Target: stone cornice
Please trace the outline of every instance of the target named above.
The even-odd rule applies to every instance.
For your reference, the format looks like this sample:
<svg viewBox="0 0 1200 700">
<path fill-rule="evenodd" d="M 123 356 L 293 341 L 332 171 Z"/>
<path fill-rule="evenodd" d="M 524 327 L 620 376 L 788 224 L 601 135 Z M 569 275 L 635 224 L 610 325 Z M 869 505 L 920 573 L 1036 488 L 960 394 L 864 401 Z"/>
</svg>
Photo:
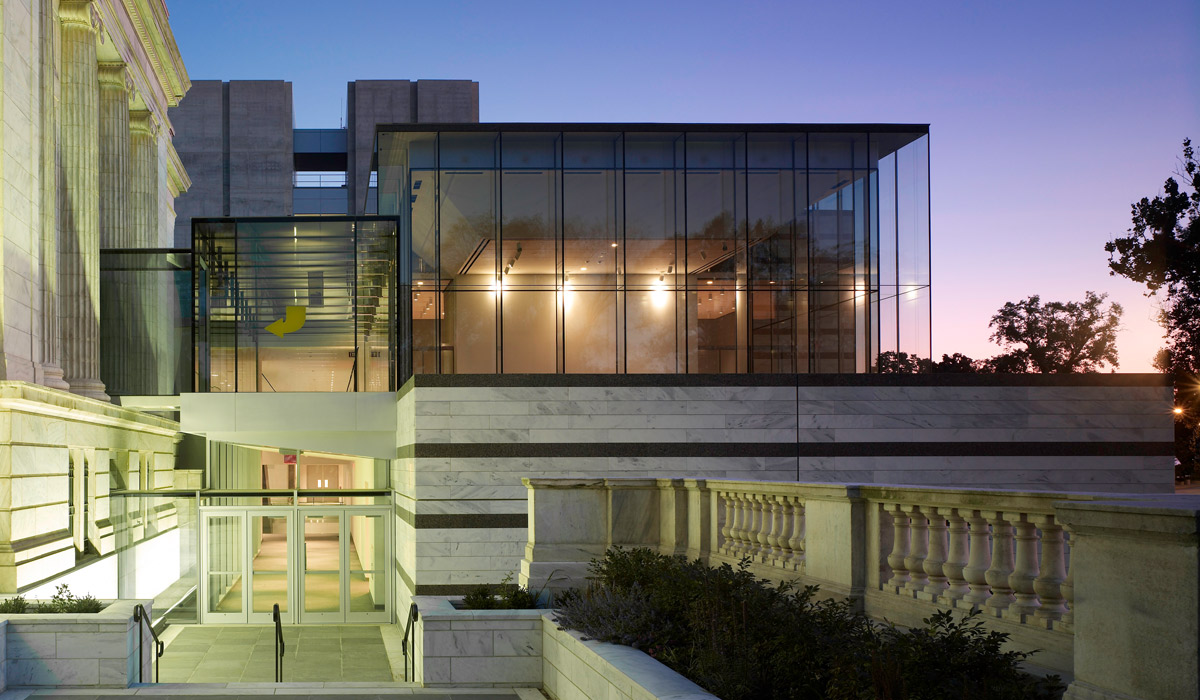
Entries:
<svg viewBox="0 0 1200 700">
<path fill-rule="evenodd" d="M 167 167 L 168 181 L 172 196 L 176 197 L 181 193 L 187 191 L 190 187 L 192 183 L 172 142 L 167 140 Z"/>
<path fill-rule="evenodd" d="M 63 391 L 25 382 L 15 381 L 0 381 L 0 411 L 12 410 L 152 433 L 172 438 L 178 435 L 179 424 L 171 420 Z"/>
<path fill-rule="evenodd" d="M 190 87 L 190 80 L 169 24 L 166 6 L 161 0 L 110 0 L 121 4 L 130 18 L 142 46 L 154 70 L 154 74 L 160 84 L 168 106 L 176 106 Z"/>
</svg>

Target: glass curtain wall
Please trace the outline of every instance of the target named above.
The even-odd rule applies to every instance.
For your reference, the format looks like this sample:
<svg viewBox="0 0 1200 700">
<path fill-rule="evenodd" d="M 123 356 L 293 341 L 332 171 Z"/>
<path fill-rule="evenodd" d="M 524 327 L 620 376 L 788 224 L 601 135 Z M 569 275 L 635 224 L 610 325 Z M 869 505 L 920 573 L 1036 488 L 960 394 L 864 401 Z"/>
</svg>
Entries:
<svg viewBox="0 0 1200 700">
<path fill-rule="evenodd" d="M 295 392 L 392 391 L 397 387 L 397 339 L 395 219 L 376 217 L 296 217 L 281 219 L 198 219 L 193 222 L 195 299 L 196 390 L 226 392 Z"/>
<path fill-rule="evenodd" d="M 100 251 L 100 344 L 101 378 L 111 396 L 168 396 L 191 390 L 193 370 L 191 329 L 192 325 L 192 258 L 190 249 L 105 249 Z"/>
<path fill-rule="evenodd" d="M 899 350 L 929 356 L 928 141 L 926 132 L 837 129 L 793 131 L 780 127 L 664 127 L 486 125 L 428 131 L 384 130 L 377 135 L 380 214 L 398 216 L 402 240 L 411 240 L 411 261 L 402 264 L 400 285 L 411 320 L 409 353 L 414 373 L 825 373 L 873 371 L 879 352 Z"/>
</svg>

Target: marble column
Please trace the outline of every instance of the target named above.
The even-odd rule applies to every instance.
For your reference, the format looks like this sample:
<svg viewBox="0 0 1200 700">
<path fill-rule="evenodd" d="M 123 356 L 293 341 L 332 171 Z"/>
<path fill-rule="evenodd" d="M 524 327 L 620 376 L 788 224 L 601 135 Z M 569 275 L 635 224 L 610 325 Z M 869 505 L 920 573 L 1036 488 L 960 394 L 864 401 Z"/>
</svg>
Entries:
<svg viewBox="0 0 1200 700">
<path fill-rule="evenodd" d="M 129 248 L 131 241 L 131 142 L 126 65 L 119 62 L 105 62 L 98 65 L 99 95 L 99 197 L 100 213 L 99 244 L 101 249 Z M 131 371 L 134 358 L 140 354 L 140 343 L 130 341 L 138 324 L 131 306 L 134 301 L 132 274 L 122 271 L 114 279 L 103 281 L 104 294 L 100 300 L 100 347 L 100 377 L 110 391 L 115 387 L 119 393 L 141 393 L 130 390 L 129 381 L 134 375 Z"/>
<path fill-rule="evenodd" d="M 61 86 L 56 69 L 56 50 L 59 22 L 53 3 L 42 3 L 40 10 L 42 67 L 41 73 L 42 155 L 42 214 L 39 247 L 39 279 L 41 335 L 40 357 L 35 370 L 35 380 L 48 387 L 66 390 L 70 387 L 64 380 L 61 366 L 58 261 L 60 233 L 59 198 L 58 105 Z"/>
<path fill-rule="evenodd" d="M 131 141 L 126 66 L 122 63 L 102 63 L 98 65 L 99 99 L 99 166 L 100 248 L 131 248 L 132 213 L 131 190 Z"/>
<path fill-rule="evenodd" d="M 96 48 L 97 32 L 92 3 L 66 0 L 60 6 L 61 30 L 61 128 L 62 178 L 59 183 L 62 207 L 60 211 L 62 240 L 60 279 L 64 378 L 73 393 L 108 401 L 99 377 L 99 137 L 99 90 Z"/>
<path fill-rule="evenodd" d="M 128 364 L 130 390 L 149 395 L 168 393 L 172 387 L 165 386 L 162 375 L 168 356 L 171 328 L 168 305 L 160 302 L 170 291 L 162 287 L 168 281 L 163 273 L 142 272 L 131 279 L 129 286 L 131 309 L 135 316 L 136 326 L 130 329 L 133 343 Z M 154 248 L 158 246 L 158 174 L 157 123 L 148 111 L 141 110 L 130 113 L 132 170 L 130 248 Z"/>
</svg>

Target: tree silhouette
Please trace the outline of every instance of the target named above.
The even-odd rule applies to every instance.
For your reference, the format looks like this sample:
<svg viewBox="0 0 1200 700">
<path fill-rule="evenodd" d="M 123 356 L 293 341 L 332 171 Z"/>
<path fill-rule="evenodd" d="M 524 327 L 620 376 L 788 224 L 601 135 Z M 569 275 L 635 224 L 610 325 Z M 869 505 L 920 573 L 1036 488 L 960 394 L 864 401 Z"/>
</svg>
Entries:
<svg viewBox="0 0 1200 700">
<path fill-rule="evenodd" d="M 1106 310 L 1102 305 L 1107 295 L 1087 291 L 1083 302 L 1042 302 L 1037 294 L 1015 303 L 1007 302 L 992 318 L 989 325 L 994 330 L 989 338 L 1006 349 L 1015 362 L 1023 361 L 1029 371 L 1047 373 L 1096 372 L 1108 365 L 1118 367 L 1116 336 L 1123 310 L 1117 303 L 1111 303 Z"/>
<path fill-rule="evenodd" d="M 1167 347 L 1155 357 L 1155 368 L 1174 374 L 1175 405 L 1180 409 L 1175 422 L 1176 453 L 1182 474 L 1192 474 L 1198 465 L 1197 440 L 1200 436 L 1200 383 L 1196 376 L 1200 371 L 1200 169 L 1190 139 L 1184 139 L 1181 178 L 1183 186 L 1172 176 L 1165 181 L 1162 194 L 1133 203 L 1131 213 L 1132 225 L 1125 236 L 1113 239 L 1104 245 L 1109 257 L 1110 274 L 1119 275 L 1147 286 L 1146 296 L 1158 296 L 1163 304 L 1160 321 L 1165 327 Z"/>
</svg>

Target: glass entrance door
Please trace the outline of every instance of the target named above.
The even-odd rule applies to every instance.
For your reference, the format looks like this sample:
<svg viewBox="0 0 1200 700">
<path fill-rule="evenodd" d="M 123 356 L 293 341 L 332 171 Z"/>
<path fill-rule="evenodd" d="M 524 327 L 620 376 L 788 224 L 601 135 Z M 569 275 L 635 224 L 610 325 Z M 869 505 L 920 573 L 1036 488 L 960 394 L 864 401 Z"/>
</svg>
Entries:
<svg viewBox="0 0 1200 700">
<path fill-rule="evenodd" d="M 201 508 L 201 622 L 270 624 L 273 605 L 278 603 L 285 623 L 391 622 L 391 585 L 387 565 L 392 559 L 388 508 L 353 506 L 316 505 L 312 506 L 219 507 Z"/>
<path fill-rule="evenodd" d="M 245 622 L 246 522 L 245 512 L 203 512 L 201 532 L 201 550 L 204 556 L 204 574 L 201 579 L 202 620 L 208 622 Z"/>
<path fill-rule="evenodd" d="M 292 546 L 292 513 L 273 510 L 253 514 L 249 516 L 250 529 L 249 586 L 248 621 L 254 623 L 268 623 L 272 621 L 273 604 L 279 604 L 284 619 L 290 619 L 292 593 L 294 586 L 290 585 L 289 563 L 293 557 Z"/>
<path fill-rule="evenodd" d="M 343 528 L 344 520 L 340 511 L 313 511 L 305 508 L 301 518 L 302 528 L 301 571 L 303 572 L 301 622 L 343 622 L 345 614 L 342 557 Z"/>
</svg>

